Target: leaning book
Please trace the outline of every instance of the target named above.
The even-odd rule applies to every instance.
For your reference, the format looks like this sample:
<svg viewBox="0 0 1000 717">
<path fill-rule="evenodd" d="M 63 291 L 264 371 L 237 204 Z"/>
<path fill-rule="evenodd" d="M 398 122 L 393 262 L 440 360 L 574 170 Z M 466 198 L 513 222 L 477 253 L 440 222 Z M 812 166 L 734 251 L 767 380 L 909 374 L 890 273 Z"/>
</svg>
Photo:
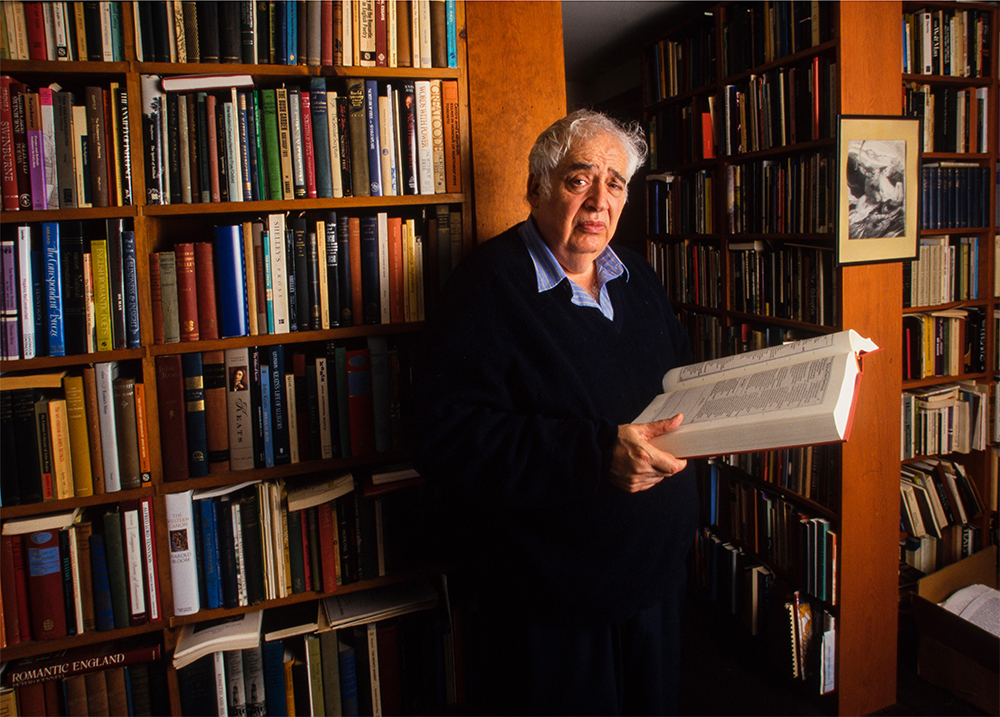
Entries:
<svg viewBox="0 0 1000 717">
<path fill-rule="evenodd" d="M 646 423 L 683 414 L 682 424 L 675 430 L 652 439 L 653 445 L 680 458 L 690 458 L 845 441 L 848 439 L 861 376 L 861 356 L 879 349 L 874 343 L 849 330 L 672 369 L 663 378 L 663 391 L 633 422 Z"/>
</svg>

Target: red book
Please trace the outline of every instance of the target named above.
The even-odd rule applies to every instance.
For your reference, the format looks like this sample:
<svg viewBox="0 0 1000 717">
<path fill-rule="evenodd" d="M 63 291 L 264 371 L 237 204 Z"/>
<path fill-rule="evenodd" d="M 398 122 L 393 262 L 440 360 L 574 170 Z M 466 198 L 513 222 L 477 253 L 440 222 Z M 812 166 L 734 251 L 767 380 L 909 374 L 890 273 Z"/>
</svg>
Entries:
<svg viewBox="0 0 1000 717">
<path fill-rule="evenodd" d="M 164 344 L 164 329 L 162 309 L 162 296 L 160 271 L 158 254 L 152 252 L 149 257 L 149 273 L 152 315 L 152 324 L 154 344 Z"/>
<path fill-rule="evenodd" d="M 332 66 L 334 63 L 333 57 L 334 53 L 334 39 L 333 35 L 334 19 L 334 4 L 333 0 L 321 0 L 321 66 Z"/>
<path fill-rule="evenodd" d="M 0 583 L 0 591 L 2 591 L 4 633 L 7 645 L 18 644 L 21 640 L 20 615 L 20 604 L 15 576 L 15 566 L 13 540 L 13 536 L 3 536 L 0 540 L 0 574 L 6 576 Z"/>
<path fill-rule="evenodd" d="M 31 632 L 33 639 L 39 641 L 59 638 L 66 635 L 66 621 L 58 531 L 53 529 L 26 534 L 25 545 L 28 591 L 30 602 Z"/>
<path fill-rule="evenodd" d="M 45 701 L 45 690 L 44 683 L 36 683 L 34 684 L 21 686 L 16 688 L 17 696 L 17 708 L 18 714 L 29 715 L 45 715 L 47 712 Z"/>
<path fill-rule="evenodd" d="M 2 164 L 2 174 L 0 174 L 0 188 L 2 188 L 2 207 L 4 211 L 18 211 L 18 188 L 14 158 L 13 114 L 11 100 L 11 89 L 12 77 L 3 74 L 0 78 L 0 155 L 4 158 Z"/>
<path fill-rule="evenodd" d="M 32 640 L 30 616 L 30 605 L 27 580 L 28 576 L 26 560 L 24 549 L 24 535 L 11 535 L 11 542 L 12 557 L 14 569 L 13 576 L 17 598 L 18 620 L 20 628 L 21 641 L 28 641 Z"/>
<path fill-rule="evenodd" d="M 318 531 L 320 545 L 329 547 L 337 544 L 338 536 L 338 529 L 333 520 L 333 502 L 327 502 L 316 507 Z M 322 591 L 328 593 L 334 592 L 337 588 L 335 551 L 331 549 L 325 549 L 320 552 L 320 557 L 322 576 Z"/>
<path fill-rule="evenodd" d="M 387 0 L 375 0 L 375 66 L 384 67 L 388 66 L 388 54 L 387 50 L 388 46 Z"/>
<path fill-rule="evenodd" d="M 310 95 L 309 91 L 302 91 L 300 95 L 301 116 L 303 137 L 303 159 L 304 163 L 307 198 L 317 198 L 315 162 L 315 154 L 313 144 Z"/>
<path fill-rule="evenodd" d="M 443 80 L 442 85 L 442 112 L 444 139 L 445 176 L 446 190 L 449 194 L 462 192 L 461 147 L 458 84 L 456 80 Z"/>
<path fill-rule="evenodd" d="M 20 82 L 14 81 L 10 83 L 14 169 L 17 185 L 19 210 L 31 209 L 32 205 L 30 186 L 30 165 L 28 153 L 27 132 L 25 109 L 25 96 L 28 91 L 27 86 Z"/>
<path fill-rule="evenodd" d="M 346 351 L 346 367 L 348 390 L 348 413 L 351 443 L 351 456 L 357 457 L 374 453 L 374 423 L 373 402 L 371 386 L 371 368 L 370 353 L 368 349 L 356 349 Z"/>
<path fill-rule="evenodd" d="M 180 243 L 175 246 L 176 273 L 178 302 L 178 312 L 180 324 L 180 341 L 196 341 L 200 339 L 198 304 L 198 292 L 194 243 Z"/>
<path fill-rule="evenodd" d="M 820 75 L 819 56 L 813 57 L 811 73 L 812 87 L 812 140 L 820 140 Z"/>
<path fill-rule="evenodd" d="M 312 548 L 309 538 L 308 515 L 308 509 L 304 509 L 300 511 L 301 521 L 302 556 L 304 583 L 304 590 L 309 591 L 314 589 L 311 572 L 311 552 Z"/>
<path fill-rule="evenodd" d="M 30 60 L 48 60 L 47 50 L 43 2 L 24 2 L 23 7 Z"/>
<path fill-rule="evenodd" d="M 217 106 L 217 97 L 209 92 L 206 98 L 206 123 L 207 127 L 209 176 L 210 186 L 210 202 L 221 202 L 218 151 Z"/>
<path fill-rule="evenodd" d="M 207 351 L 202 354 L 203 362 L 204 399 L 209 473 L 229 472 L 231 466 L 229 444 L 228 405 L 225 360 L 225 352 L 220 349 L 213 351 Z"/>
<path fill-rule="evenodd" d="M 715 148 L 713 127 L 711 115 L 708 111 L 701 114 L 702 122 L 702 150 L 704 159 L 715 159 Z"/>
<path fill-rule="evenodd" d="M 219 339 L 213 247 L 210 242 L 196 242 L 194 246 L 197 288 L 198 326 L 201 340 Z"/>
<path fill-rule="evenodd" d="M 163 481 L 171 481 L 186 480 L 189 476 L 185 413 L 185 394 L 180 355 L 174 354 L 156 357 L 156 377 Z"/>
<path fill-rule="evenodd" d="M 398 217 L 389 217 L 387 221 L 389 257 L 390 321 L 394 323 L 406 321 L 403 256 L 402 243 L 402 219 Z"/>
</svg>

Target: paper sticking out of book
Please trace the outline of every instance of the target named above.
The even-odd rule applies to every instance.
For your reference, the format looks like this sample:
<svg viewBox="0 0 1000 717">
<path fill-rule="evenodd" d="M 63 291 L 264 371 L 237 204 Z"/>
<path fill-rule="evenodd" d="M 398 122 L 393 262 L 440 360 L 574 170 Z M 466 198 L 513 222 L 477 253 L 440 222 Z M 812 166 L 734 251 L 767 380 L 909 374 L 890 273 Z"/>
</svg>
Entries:
<svg viewBox="0 0 1000 717">
<path fill-rule="evenodd" d="M 682 425 L 675 430 L 652 439 L 653 445 L 680 458 L 690 458 L 845 441 L 849 436 L 861 373 L 860 360 L 863 355 L 880 349 L 873 342 L 850 330 L 672 369 L 664 376 L 662 392 L 633 422 L 646 423 L 684 414 Z"/>
<path fill-rule="evenodd" d="M 182 627 L 173 656 L 174 669 L 180 669 L 213 652 L 248 649 L 256 647 L 260 641 L 263 610 L 256 610 L 237 617 L 186 625 Z"/>
<path fill-rule="evenodd" d="M 306 509 L 334 500 L 354 490 L 354 476 L 350 473 L 344 473 L 333 478 L 317 481 L 288 491 L 287 502 L 289 511 L 294 511 Z"/>
<path fill-rule="evenodd" d="M 951 595 L 944 602 L 940 603 L 942 607 L 985 630 L 995 636 L 1000 637 L 1000 591 L 987 585 L 977 584 L 962 588 Z"/>
</svg>

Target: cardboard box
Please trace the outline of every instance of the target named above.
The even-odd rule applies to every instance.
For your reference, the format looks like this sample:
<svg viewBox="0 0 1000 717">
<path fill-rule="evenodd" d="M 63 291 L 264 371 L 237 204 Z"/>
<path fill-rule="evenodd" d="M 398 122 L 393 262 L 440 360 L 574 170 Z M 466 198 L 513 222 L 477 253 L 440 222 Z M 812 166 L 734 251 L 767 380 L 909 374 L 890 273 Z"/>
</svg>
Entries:
<svg viewBox="0 0 1000 717">
<path fill-rule="evenodd" d="M 1000 638 L 937 605 L 957 590 L 976 583 L 998 588 L 997 546 L 993 546 L 918 581 L 917 593 L 912 598 L 919 638 L 918 672 L 924 678 L 993 715 L 1000 715 Z"/>
</svg>

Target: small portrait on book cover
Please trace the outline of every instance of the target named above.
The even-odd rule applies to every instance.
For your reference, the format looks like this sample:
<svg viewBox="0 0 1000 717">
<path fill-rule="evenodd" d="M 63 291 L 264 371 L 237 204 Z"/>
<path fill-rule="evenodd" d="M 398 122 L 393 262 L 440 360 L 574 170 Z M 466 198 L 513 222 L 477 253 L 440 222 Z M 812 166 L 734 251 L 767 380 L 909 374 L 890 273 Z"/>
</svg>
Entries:
<svg viewBox="0 0 1000 717">
<path fill-rule="evenodd" d="M 229 385 L 230 391 L 244 391 L 248 389 L 247 382 L 247 371 L 245 366 L 238 366 L 230 368 L 230 376 Z"/>
<path fill-rule="evenodd" d="M 862 140 L 849 141 L 846 171 L 846 181 L 849 192 L 849 239 L 876 239 L 903 236 L 905 229 L 905 165 L 906 143 L 901 140 Z"/>
<path fill-rule="evenodd" d="M 856 116 L 840 115 L 838 128 L 837 231 L 837 260 L 839 265 L 899 261 L 916 257 L 919 215 L 920 185 L 921 120 L 917 118 L 890 116 Z"/>
<path fill-rule="evenodd" d="M 169 531 L 170 545 L 170 552 L 172 553 L 185 552 L 189 550 L 188 535 L 186 529 Z"/>
</svg>

